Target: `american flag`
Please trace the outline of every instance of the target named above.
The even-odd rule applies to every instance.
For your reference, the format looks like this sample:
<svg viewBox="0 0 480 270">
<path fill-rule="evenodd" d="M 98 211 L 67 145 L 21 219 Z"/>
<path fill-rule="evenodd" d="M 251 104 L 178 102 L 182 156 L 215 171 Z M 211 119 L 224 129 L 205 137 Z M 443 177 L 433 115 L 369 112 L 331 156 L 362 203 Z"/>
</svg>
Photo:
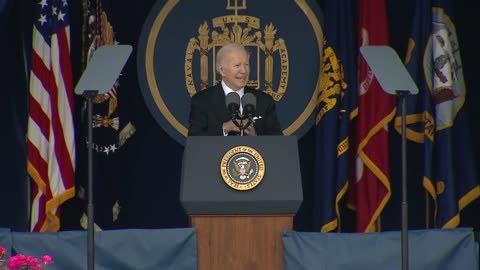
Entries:
<svg viewBox="0 0 480 270">
<path fill-rule="evenodd" d="M 33 28 L 30 82 L 30 112 L 28 124 L 28 173 L 34 182 L 31 217 L 31 231 L 58 231 L 60 227 L 60 205 L 74 196 L 75 146 L 73 118 L 73 91 L 72 72 L 70 54 L 70 31 L 68 10 L 69 6 L 67 0 L 40 0 L 36 3 L 35 12 L 35 19 Z"/>
</svg>

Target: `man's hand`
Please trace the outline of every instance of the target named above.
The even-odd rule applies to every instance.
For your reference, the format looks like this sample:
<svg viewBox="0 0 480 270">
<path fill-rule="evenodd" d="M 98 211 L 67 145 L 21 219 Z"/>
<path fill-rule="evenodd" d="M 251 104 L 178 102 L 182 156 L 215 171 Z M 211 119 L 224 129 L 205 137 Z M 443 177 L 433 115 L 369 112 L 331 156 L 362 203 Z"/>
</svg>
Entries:
<svg viewBox="0 0 480 270">
<path fill-rule="evenodd" d="M 240 132 L 240 128 L 231 120 L 224 122 L 222 127 L 224 132 L 228 134 L 228 133 L 233 132 Z M 251 136 L 257 136 L 256 131 L 254 126 L 252 122 L 248 127 L 244 129 L 244 135 Z M 248 124 L 248 120 L 242 120 L 242 125 L 245 126 Z"/>
<path fill-rule="evenodd" d="M 232 121 L 234 120 L 230 120 L 228 121 L 223 123 L 223 130 L 225 133 L 234 132 L 240 132 L 240 130 L 238 126 Z"/>
<path fill-rule="evenodd" d="M 257 135 L 256 132 L 253 122 L 245 129 L 244 130 L 245 135 L 250 136 L 255 136 Z M 243 124 L 244 126 L 248 124 L 248 118 L 247 120 L 243 120 Z"/>
</svg>

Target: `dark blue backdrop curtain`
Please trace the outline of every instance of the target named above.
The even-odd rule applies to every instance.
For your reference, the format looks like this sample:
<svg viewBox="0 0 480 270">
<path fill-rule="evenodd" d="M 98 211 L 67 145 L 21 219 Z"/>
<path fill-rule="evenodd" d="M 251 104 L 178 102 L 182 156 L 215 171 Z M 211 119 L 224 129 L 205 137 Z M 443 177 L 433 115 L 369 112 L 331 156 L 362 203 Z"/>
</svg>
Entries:
<svg viewBox="0 0 480 270">
<path fill-rule="evenodd" d="M 0 173 L 0 203 L 1 207 L 0 222 L 0 227 L 8 227 L 18 230 L 28 230 L 28 192 L 29 188 L 26 170 L 26 137 L 27 99 L 25 63 L 25 46 L 31 33 L 27 27 L 30 21 L 29 16 L 32 12 L 27 8 L 23 9 L 25 4 L 21 1 L 7 0 L 0 0 L 0 35 L 3 39 L 0 43 L 0 115 L 1 123 L 0 142 L 1 146 Z"/>
</svg>

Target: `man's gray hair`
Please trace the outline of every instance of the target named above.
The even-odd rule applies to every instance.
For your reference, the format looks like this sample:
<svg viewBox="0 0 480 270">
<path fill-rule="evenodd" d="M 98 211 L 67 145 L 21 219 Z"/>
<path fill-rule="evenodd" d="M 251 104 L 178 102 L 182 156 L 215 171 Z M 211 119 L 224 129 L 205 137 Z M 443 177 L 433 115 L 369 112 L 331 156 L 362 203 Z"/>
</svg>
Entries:
<svg viewBox="0 0 480 270">
<path fill-rule="evenodd" d="M 248 55 L 248 52 L 245 47 L 241 44 L 237 43 L 228 43 L 219 49 L 216 56 L 216 69 L 219 74 L 219 68 L 222 62 L 226 51 L 228 51 L 232 49 L 243 49 Z"/>
</svg>

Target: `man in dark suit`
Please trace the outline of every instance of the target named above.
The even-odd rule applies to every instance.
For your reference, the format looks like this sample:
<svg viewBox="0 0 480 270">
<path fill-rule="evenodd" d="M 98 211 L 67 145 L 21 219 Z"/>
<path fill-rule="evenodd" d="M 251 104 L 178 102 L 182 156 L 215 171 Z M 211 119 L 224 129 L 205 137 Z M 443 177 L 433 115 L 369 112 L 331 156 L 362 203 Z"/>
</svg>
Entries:
<svg viewBox="0 0 480 270">
<path fill-rule="evenodd" d="M 220 136 L 233 135 L 237 135 L 240 131 L 239 125 L 246 126 L 248 119 L 238 120 L 236 125 L 231 119 L 231 115 L 226 106 L 225 96 L 231 92 L 237 92 L 241 98 L 246 93 L 252 93 L 256 98 L 256 108 L 252 123 L 244 131 L 244 135 L 250 136 L 263 135 L 283 135 L 276 113 L 274 100 L 271 96 L 261 91 L 246 86 L 249 79 L 250 68 L 249 65 L 249 54 L 243 45 L 232 43 L 224 46 L 218 51 L 216 59 L 216 68 L 222 79 L 221 83 L 203 90 L 195 94 L 191 100 L 191 107 L 189 121 L 188 136 L 209 135 L 216 135 Z"/>
</svg>

